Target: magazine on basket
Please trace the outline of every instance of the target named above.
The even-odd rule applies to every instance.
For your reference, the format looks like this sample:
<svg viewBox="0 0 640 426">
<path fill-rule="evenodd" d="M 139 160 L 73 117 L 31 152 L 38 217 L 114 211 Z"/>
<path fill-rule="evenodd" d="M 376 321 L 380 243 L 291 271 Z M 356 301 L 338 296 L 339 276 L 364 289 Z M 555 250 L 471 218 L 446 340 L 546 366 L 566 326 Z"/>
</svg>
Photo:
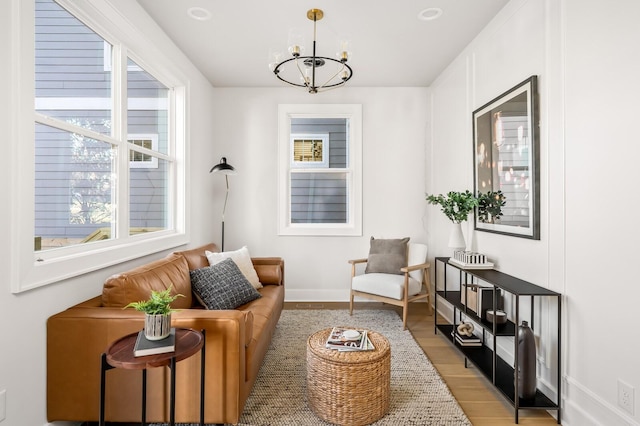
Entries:
<svg viewBox="0 0 640 426">
<path fill-rule="evenodd" d="M 358 329 L 355 330 L 342 327 L 333 327 L 333 328 L 327 339 L 325 347 L 330 349 L 334 349 L 342 351 L 358 351 L 374 349 L 373 345 L 368 337 L 366 330 Z M 355 334 L 351 337 L 349 333 Z M 357 332 L 357 335 L 353 332 Z"/>
</svg>

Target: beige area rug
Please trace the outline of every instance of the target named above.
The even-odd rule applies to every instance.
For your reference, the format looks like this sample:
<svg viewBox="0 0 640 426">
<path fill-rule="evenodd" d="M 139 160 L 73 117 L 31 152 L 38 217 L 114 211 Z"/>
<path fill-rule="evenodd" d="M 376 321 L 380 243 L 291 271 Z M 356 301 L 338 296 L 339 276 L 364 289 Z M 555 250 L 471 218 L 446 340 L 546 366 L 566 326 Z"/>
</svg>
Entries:
<svg viewBox="0 0 640 426">
<path fill-rule="evenodd" d="M 399 426 L 413 425 L 428 426 L 471 426 L 470 422 L 431 363 L 408 330 L 403 331 L 401 318 L 394 310 L 355 310 L 353 316 L 349 316 L 348 310 L 284 310 L 252 392 L 249 397 L 239 424 L 243 426 L 323 426 L 329 424 L 317 418 L 308 406 L 306 399 L 306 339 L 316 331 L 337 325 L 343 325 L 373 330 L 382 334 L 389 340 L 391 347 L 391 387 L 390 408 L 388 414 L 374 424 L 378 426 L 388 425 Z"/>
<path fill-rule="evenodd" d="M 433 366 L 408 330 L 403 331 L 401 317 L 393 310 L 355 310 L 353 316 L 349 316 L 348 310 L 284 310 L 255 385 L 245 407 L 240 424 L 248 426 L 281 426 L 326 425 L 327 423 L 316 417 L 307 405 L 305 394 L 306 378 L 306 342 L 309 335 L 318 330 L 338 325 L 346 325 L 374 330 L 382 334 L 389 340 L 391 347 L 391 393 L 389 413 L 374 425 L 408 425 L 459 426 L 471 424 Z"/>
</svg>

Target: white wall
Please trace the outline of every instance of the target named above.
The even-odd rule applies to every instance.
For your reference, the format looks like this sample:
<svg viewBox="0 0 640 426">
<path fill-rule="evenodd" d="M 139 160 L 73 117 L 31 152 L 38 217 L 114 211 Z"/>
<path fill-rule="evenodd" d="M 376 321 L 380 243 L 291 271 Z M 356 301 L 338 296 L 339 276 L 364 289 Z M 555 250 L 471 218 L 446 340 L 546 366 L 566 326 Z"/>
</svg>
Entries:
<svg viewBox="0 0 640 426">
<path fill-rule="evenodd" d="M 630 340 L 625 325 L 636 321 L 634 312 L 640 292 L 627 267 L 633 264 L 638 233 L 628 219 L 640 206 L 634 190 L 638 182 L 637 159 L 640 148 L 634 125 L 640 112 L 638 104 L 640 60 L 636 53 L 640 30 L 636 22 L 640 12 L 640 2 L 616 0 L 603 7 L 601 2 L 576 0 L 513 0 L 438 78 L 431 88 L 432 131 L 428 151 L 431 159 L 428 192 L 469 189 L 473 186 L 471 119 L 472 111 L 534 73 L 539 76 L 541 127 L 541 239 L 537 241 L 473 231 L 470 225 L 466 236 L 473 238 L 473 248 L 487 254 L 504 272 L 563 293 L 563 425 L 638 425 L 640 417 L 640 368 L 636 360 L 638 344 Z M 429 212 L 432 254 L 447 254 L 448 221 L 434 208 L 434 213 Z M 617 382 L 619 378 L 635 388 L 635 416 L 617 406 Z M 553 366 L 541 365 L 541 381 L 553 391 Z"/>
<path fill-rule="evenodd" d="M 46 321 L 48 317 L 76 303 L 100 294 L 103 280 L 112 274 L 165 255 L 159 252 L 155 255 L 19 294 L 10 293 L 11 285 L 8 279 L 3 280 L 0 290 L 0 389 L 6 391 L 6 419 L 0 422 L 1 426 L 30 426 L 46 424 Z M 216 160 L 211 142 L 213 106 L 213 91 L 210 85 L 203 77 L 170 42 L 134 1 L 118 0 L 118 7 L 130 22 L 136 22 L 140 30 L 157 45 L 162 45 L 164 55 L 174 62 L 189 79 L 191 94 L 189 105 L 191 116 L 190 130 L 191 148 L 189 158 L 191 200 L 187 211 L 192 230 L 191 245 L 201 244 L 213 240 L 217 235 L 218 229 L 211 224 L 208 212 L 211 208 L 214 183 L 207 171 Z M 20 19 L 13 19 L 12 1 L 1 1 L 0 6 L 0 50 L 3 60 L 0 70 L 0 89 L 7 95 L 17 83 L 11 74 L 11 45 L 12 25 L 20 25 Z M 0 158 L 0 199 L 9 201 L 13 168 L 32 159 L 21 157 L 16 164 L 11 161 L 11 151 L 19 144 L 31 142 L 3 137 L 2 142 L 4 153 Z M 7 271 L 9 254 L 12 249 L 9 244 L 13 215 L 21 212 L 14 212 L 6 205 L 0 212 L 0 270 Z M 8 96 L 1 96 L 0 101 L 0 128 L 6 137 L 10 128 L 10 112 L 13 107 Z M 23 22 L 29 22 L 30 16 L 22 16 Z M 116 25 L 125 26 L 124 17 Z M 25 93 L 27 99 L 33 96 Z"/>
<path fill-rule="evenodd" d="M 215 129 L 211 139 L 219 157 L 226 156 L 229 163 L 236 167 L 238 174 L 230 177 L 230 193 L 225 223 L 225 250 L 232 250 L 247 244 L 252 256 L 280 256 L 285 259 L 286 299 L 290 301 L 348 301 L 350 266 L 346 260 L 368 256 L 369 237 L 385 238 L 411 237 L 412 241 L 425 242 L 428 234 L 424 225 L 425 150 L 428 110 L 428 88 L 348 88 L 312 95 L 301 89 L 284 87 L 280 88 L 215 88 L 216 110 L 213 119 Z M 278 104 L 315 103 L 363 104 L 363 235 L 359 237 L 310 237 L 277 235 L 277 176 Z M 224 179 L 219 176 L 217 205 L 211 213 L 211 221 L 219 227 L 224 195 Z"/>
</svg>

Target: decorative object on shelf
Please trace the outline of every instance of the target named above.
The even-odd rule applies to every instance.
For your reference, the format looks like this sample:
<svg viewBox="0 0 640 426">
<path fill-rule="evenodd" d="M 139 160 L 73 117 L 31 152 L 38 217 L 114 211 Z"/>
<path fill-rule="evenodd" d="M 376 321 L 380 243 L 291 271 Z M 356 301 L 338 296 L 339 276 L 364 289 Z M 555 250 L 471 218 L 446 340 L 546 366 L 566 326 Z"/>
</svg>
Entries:
<svg viewBox="0 0 640 426">
<path fill-rule="evenodd" d="M 474 111 L 473 118 L 474 192 L 481 201 L 475 216 L 475 230 L 511 235 L 538 240 L 540 236 L 539 141 L 539 126 L 537 76 L 534 75 Z M 501 213 L 495 221 L 497 208 Z M 505 190 L 506 194 L 502 194 L 500 190 Z"/>
<path fill-rule="evenodd" d="M 449 263 L 456 265 L 465 269 L 491 269 L 495 266 L 493 263 L 488 261 L 485 255 L 475 252 L 468 251 L 462 250 L 455 250 L 453 257 L 449 259 Z"/>
<path fill-rule="evenodd" d="M 269 67 L 279 80 L 294 86 L 304 87 L 312 94 L 325 90 L 342 86 L 353 77 L 353 70 L 347 63 L 351 53 L 348 49 L 348 40 L 344 39 L 340 41 L 339 51 L 337 53 L 337 59 L 323 56 L 316 56 L 316 46 L 317 22 L 323 18 L 324 14 L 322 10 L 313 8 L 307 12 L 307 18 L 313 21 L 313 43 L 311 56 L 301 56 L 305 49 L 304 42 L 304 37 L 295 30 L 290 31 L 288 50 L 292 57 L 281 61 L 281 52 L 271 51 Z"/>
<path fill-rule="evenodd" d="M 222 214 L 222 223 L 221 246 L 221 251 L 224 251 L 224 236 L 225 214 L 228 199 L 229 191 L 229 185 L 228 176 L 236 174 L 235 168 L 227 163 L 226 157 L 222 157 L 219 164 L 212 167 L 209 173 L 219 173 L 225 175 L 226 188 L 225 199 Z"/>
<path fill-rule="evenodd" d="M 441 205 L 441 210 L 449 220 L 453 222 L 448 245 L 451 248 L 464 250 L 466 246 L 461 227 L 461 222 L 466 221 L 469 215 L 478 204 L 478 200 L 470 191 L 466 190 L 462 192 L 449 191 L 445 197 L 441 194 L 437 195 L 427 195 L 426 199 L 430 204 Z"/>
<path fill-rule="evenodd" d="M 170 335 L 171 329 L 171 314 L 174 310 L 169 306 L 173 301 L 179 297 L 185 297 L 181 294 L 177 294 L 171 295 L 172 286 L 162 291 L 156 291 L 152 290 L 150 298 L 144 301 L 132 302 L 125 306 L 124 309 L 131 307 L 138 311 L 145 312 L 145 325 L 144 329 L 146 338 L 152 341 L 165 339 Z"/>
<path fill-rule="evenodd" d="M 483 223 L 497 223 L 503 215 L 502 208 L 506 203 L 506 197 L 501 190 L 496 191 L 489 191 L 485 193 L 479 193 L 477 197 L 478 201 L 477 214 L 477 219 Z"/>
<path fill-rule="evenodd" d="M 501 325 L 506 323 L 507 321 L 507 316 L 505 312 L 501 310 L 496 310 L 495 312 L 492 310 L 487 310 L 485 316 L 487 321 L 494 323 L 494 321 L 497 325 Z"/>
<path fill-rule="evenodd" d="M 520 398 L 527 399 L 534 399 L 536 392 L 536 351 L 534 334 L 529 326 L 527 321 L 522 321 L 522 323 L 518 328 L 518 366 L 517 370 L 518 378 L 518 394 Z"/>
<path fill-rule="evenodd" d="M 478 285 L 469 283 L 462 283 L 461 288 L 463 289 L 460 293 L 460 300 L 461 304 L 465 306 L 472 311 L 477 313 L 478 309 Z"/>
<path fill-rule="evenodd" d="M 457 327 L 457 332 L 461 335 L 470 337 L 473 336 L 474 326 L 472 323 L 468 322 L 461 322 Z"/>
</svg>

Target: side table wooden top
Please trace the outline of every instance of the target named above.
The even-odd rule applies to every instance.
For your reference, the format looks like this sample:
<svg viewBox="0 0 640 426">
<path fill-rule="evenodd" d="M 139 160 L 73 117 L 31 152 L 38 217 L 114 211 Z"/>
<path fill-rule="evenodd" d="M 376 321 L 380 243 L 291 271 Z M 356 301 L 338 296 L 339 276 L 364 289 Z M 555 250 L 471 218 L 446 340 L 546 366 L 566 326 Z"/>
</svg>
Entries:
<svg viewBox="0 0 640 426">
<path fill-rule="evenodd" d="M 202 333 L 192 329 L 180 328 L 176 328 L 175 347 L 175 352 L 170 352 L 145 356 L 134 356 L 134 346 L 139 332 L 130 334 L 119 339 L 112 343 L 106 350 L 106 360 L 108 364 L 116 368 L 129 369 L 143 369 L 170 365 L 172 357 L 175 357 L 176 363 L 193 355 L 201 349 L 204 343 L 204 337 Z"/>
</svg>

